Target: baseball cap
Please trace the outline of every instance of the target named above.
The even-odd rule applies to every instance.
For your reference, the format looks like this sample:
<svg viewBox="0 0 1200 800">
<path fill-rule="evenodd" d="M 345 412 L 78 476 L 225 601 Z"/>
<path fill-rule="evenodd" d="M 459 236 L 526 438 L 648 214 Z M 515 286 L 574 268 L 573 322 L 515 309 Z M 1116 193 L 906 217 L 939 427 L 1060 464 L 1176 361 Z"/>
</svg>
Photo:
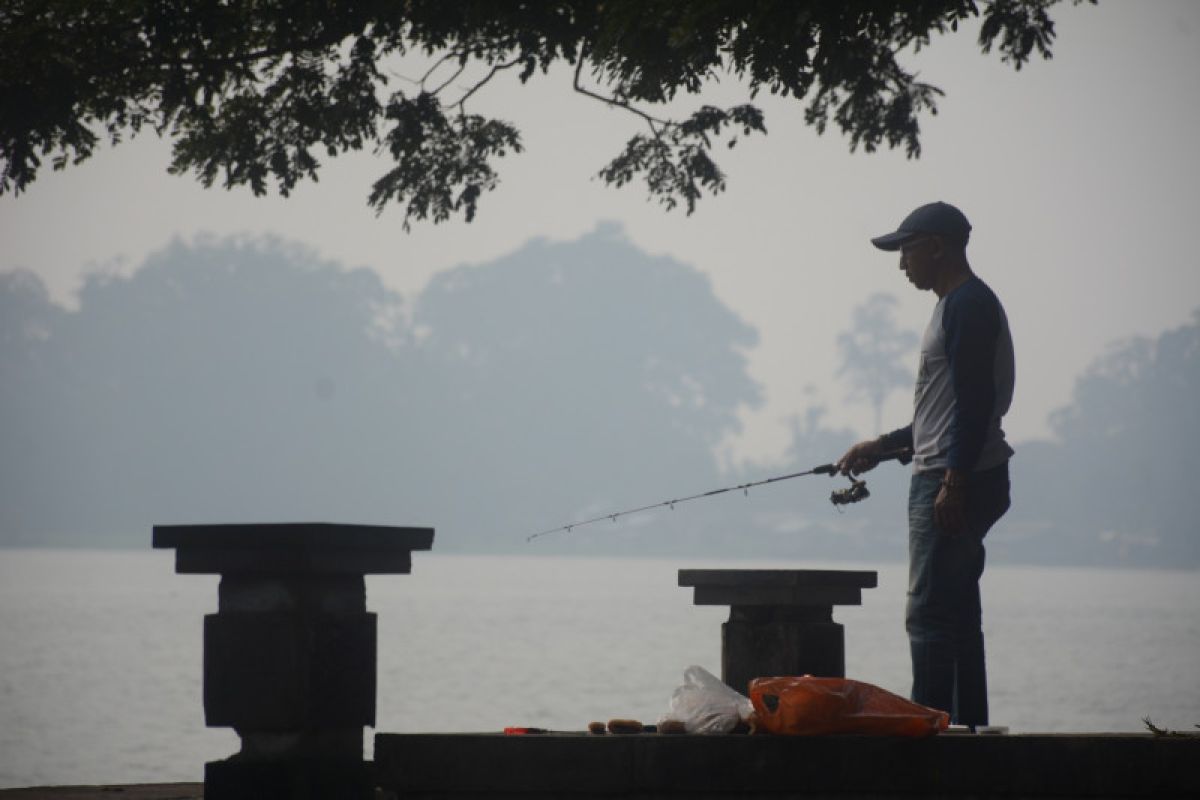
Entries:
<svg viewBox="0 0 1200 800">
<path fill-rule="evenodd" d="M 881 250 L 894 251 L 916 236 L 930 234 L 943 236 L 948 239 L 965 245 L 969 238 L 971 226 L 964 214 L 957 208 L 947 203 L 939 201 L 920 206 L 909 214 L 900 224 L 896 231 L 871 239 L 872 244 Z"/>
</svg>

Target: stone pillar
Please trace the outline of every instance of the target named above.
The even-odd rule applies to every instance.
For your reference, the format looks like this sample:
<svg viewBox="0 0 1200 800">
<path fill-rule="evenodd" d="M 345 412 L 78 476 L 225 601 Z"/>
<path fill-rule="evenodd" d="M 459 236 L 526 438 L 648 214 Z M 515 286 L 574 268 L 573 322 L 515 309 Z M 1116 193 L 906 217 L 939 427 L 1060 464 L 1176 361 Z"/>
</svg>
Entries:
<svg viewBox="0 0 1200 800">
<path fill-rule="evenodd" d="M 364 574 L 411 572 L 411 551 L 431 549 L 433 529 L 303 523 L 169 526 L 154 527 L 153 547 L 176 549 L 176 573 L 220 573 L 218 612 L 204 617 L 204 709 L 208 727 L 233 727 L 241 739 L 241 751 L 228 759 L 205 764 L 205 797 L 209 800 L 253 798 L 371 798 L 374 785 L 369 763 L 363 761 L 363 727 L 375 724 L 376 672 L 376 616 L 366 611 Z"/>
<path fill-rule="evenodd" d="M 730 618 L 722 627 L 722 681 L 744 695 L 752 678 L 808 674 L 825 677 L 845 677 L 844 634 L 842 626 L 832 620 L 833 605 L 861 605 L 861 589 L 877 586 L 877 572 L 869 571 L 791 570 L 679 570 L 678 585 L 693 588 L 695 605 L 730 605 Z"/>
</svg>

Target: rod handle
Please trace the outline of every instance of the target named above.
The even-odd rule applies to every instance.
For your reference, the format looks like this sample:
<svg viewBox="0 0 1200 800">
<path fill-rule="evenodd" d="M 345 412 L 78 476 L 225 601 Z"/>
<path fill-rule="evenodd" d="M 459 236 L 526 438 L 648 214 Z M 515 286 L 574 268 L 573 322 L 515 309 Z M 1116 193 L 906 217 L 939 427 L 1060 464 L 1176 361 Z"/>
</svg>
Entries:
<svg viewBox="0 0 1200 800">
<path fill-rule="evenodd" d="M 892 460 L 899 461 L 902 465 L 906 465 L 910 463 L 912 459 L 912 450 L 908 448 L 902 448 L 886 452 L 880 455 L 876 464 Z M 815 467 L 812 471 L 813 474 L 824 474 L 833 476 L 839 473 L 836 464 L 830 463 Z"/>
</svg>

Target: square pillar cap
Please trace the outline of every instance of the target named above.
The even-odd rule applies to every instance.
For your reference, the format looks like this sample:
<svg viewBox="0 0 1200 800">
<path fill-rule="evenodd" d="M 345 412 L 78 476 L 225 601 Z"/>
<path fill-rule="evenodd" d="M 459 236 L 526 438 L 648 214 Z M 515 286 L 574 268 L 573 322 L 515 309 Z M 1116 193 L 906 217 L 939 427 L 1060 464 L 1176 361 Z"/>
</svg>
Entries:
<svg viewBox="0 0 1200 800">
<path fill-rule="evenodd" d="M 835 605 L 857 605 L 861 603 L 861 589 L 877 586 L 878 576 L 876 571 L 748 569 L 681 569 L 678 574 L 678 584 L 682 587 L 694 587 L 694 602 L 698 605 L 719 605 L 742 606 L 758 605 L 779 606 L 827 607 Z"/>
<path fill-rule="evenodd" d="M 154 526 L 152 544 L 155 549 L 176 549 L 176 571 L 180 573 L 341 574 L 393 574 L 411 572 L 411 551 L 431 549 L 434 536 L 433 528 L 401 527 L 306 522 L 302 523 L 246 523 Z"/>
</svg>

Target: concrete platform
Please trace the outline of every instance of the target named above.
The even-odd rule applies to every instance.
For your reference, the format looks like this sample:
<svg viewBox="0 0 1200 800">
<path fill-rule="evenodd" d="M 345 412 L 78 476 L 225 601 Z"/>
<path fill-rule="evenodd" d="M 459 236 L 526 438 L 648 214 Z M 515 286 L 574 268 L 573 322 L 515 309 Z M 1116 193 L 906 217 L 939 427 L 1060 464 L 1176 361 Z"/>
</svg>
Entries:
<svg viewBox="0 0 1200 800">
<path fill-rule="evenodd" d="M 403 800 L 444 800 L 542 798 L 730 800 L 801 798 L 1029 798 L 1200 797 L 1200 737 L 1157 737 L 1149 735 L 943 735 L 921 740 L 860 737 L 695 736 L 554 734 L 515 736 L 495 734 L 379 734 L 374 738 L 377 786 Z"/>
</svg>

